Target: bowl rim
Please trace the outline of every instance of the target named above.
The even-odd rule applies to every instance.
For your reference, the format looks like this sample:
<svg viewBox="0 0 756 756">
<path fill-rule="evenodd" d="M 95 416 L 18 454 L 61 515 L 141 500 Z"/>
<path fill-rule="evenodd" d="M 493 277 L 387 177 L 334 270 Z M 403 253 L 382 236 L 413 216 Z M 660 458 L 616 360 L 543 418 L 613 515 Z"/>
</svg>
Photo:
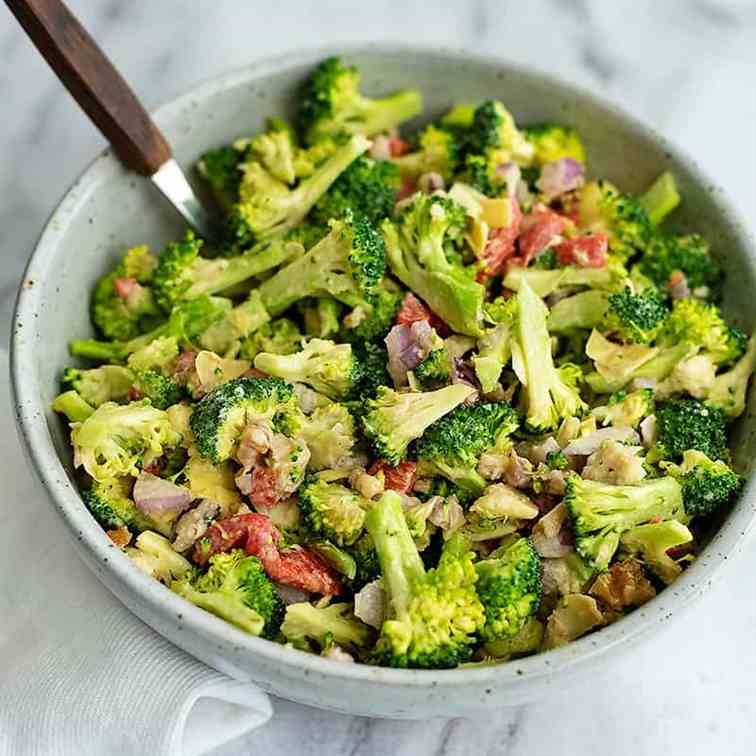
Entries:
<svg viewBox="0 0 756 756">
<path fill-rule="evenodd" d="M 72 222 L 99 182 L 122 169 L 109 146 L 88 164 L 52 211 L 40 235 L 22 277 L 13 314 L 10 348 L 11 389 L 18 432 L 35 472 L 74 540 L 79 540 L 91 559 L 84 559 L 101 580 L 105 572 L 117 586 L 116 594 L 135 595 L 163 622 L 176 623 L 215 643 L 222 653 L 250 655 L 304 679 L 311 675 L 386 686 L 450 688 L 498 686 L 519 687 L 550 678 L 568 669 L 582 669 L 619 646 L 628 649 L 707 590 L 732 556 L 742 552 L 756 525 L 753 478 L 747 484 L 738 503 L 696 561 L 674 583 L 649 602 L 617 622 L 559 648 L 506 663 L 446 670 L 405 670 L 339 662 L 251 636 L 182 599 L 132 566 L 128 557 L 117 549 L 88 511 L 64 469 L 47 426 L 48 408 L 42 406 L 35 384 L 25 379 L 24 365 L 31 364 L 35 341 L 31 324 L 38 309 L 41 288 L 33 284 L 49 270 L 68 223 Z M 730 220 L 753 261 L 756 257 L 753 235 L 740 212 L 691 158 L 652 128 L 611 101 L 547 72 L 493 55 L 474 53 L 453 47 L 375 42 L 357 42 L 322 46 L 266 57 L 206 80 L 152 110 L 157 123 L 176 116 L 192 104 L 223 90 L 334 55 L 346 57 L 358 54 L 435 57 L 450 65 L 467 62 L 537 79 L 614 115 L 635 131 L 663 147 L 674 161 L 685 165 L 695 181 L 712 189 L 710 196 L 716 212 Z"/>
</svg>

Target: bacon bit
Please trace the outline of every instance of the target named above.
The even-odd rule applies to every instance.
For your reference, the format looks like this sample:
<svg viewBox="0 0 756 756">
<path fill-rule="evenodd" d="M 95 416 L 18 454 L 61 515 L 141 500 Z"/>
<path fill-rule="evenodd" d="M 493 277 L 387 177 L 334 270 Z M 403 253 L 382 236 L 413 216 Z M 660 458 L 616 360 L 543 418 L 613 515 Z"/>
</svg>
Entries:
<svg viewBox="0 0 756 756">
<path fill-rule="evenodd" d="M 387 462 L 383 460 L 376 460 L 367 471 L 369 475 L 377 475 L 379 472 L 383 472 L 384 478 L 384 489 L 406 494 L 413 490 L 417 477 L 417 464 L 412 461 L 404 461 L 394 468 Z"/>
<path fill-rule="evenodd" d="M 280 492 L 278 482 L 278 475 L 274 468 L 258 466 L 252 471 L 251 492 L 249 496 L 250 501 L 253 505 L 265 507 L 271 507 L 279 501 L 280 497 Z"/>
<path fill-rule="evenodd" d="M 427 321 L 431 327 L 435 329 L 439 336 L 444 338 L 451 334 L 451 331 L 445 322 L 441 319 L 416 297 L 412 294 L 407 294 L 404 299 L 402 305 L 397 314 L 395 323 L 398 325 L 410 325 L 415 322 L 422 321 Z"/>
<path fill-rule="evenodd" d="M 113 286 L 117 296 L 122 299 L 126 299 L 137 285 L 136 279 L 129 277 L 118 277 L 113 280 Z"/>
<path fill-rule="evenodd" d="M 183 385 L 188 382 L 195 370 L 195 364 L 197 353 L 193 351 L 183 351 L 178 357 L 172 371 L 172 376 L 178 383 Z"/>
<path fill-rule="evenodd" d="M 411 196 L 417 192 L 417 186 L 415 180 L 409 177 L 402 178 L 402 180 L 399 188 L 397 192 L 397 201 L 400 201 Z"/>
<path fill-rule="evenodd" d="M 640 563 L 634 559 L 628 559 L 623 561 L 614 563 L 607 572 L 601 574 L 595 581 L 590 589 L 590 593 L 601 600 L 606 606 L 615 611 L 620 611 L 628 607 L 640 606 L 655 596 L 656 592 L 649 580 L 644 575 Z"/>
<path fill-rule="evenodd" d="M 410 151 L 410 144 L 406 141 L 396 136 L 391 136 L 388 140 L 389 153 L 392 158 L 400 157 Z"/>
<path fill-rule="evenodd" d="M 567 224 L 567 219 L 547 207 L 538 207 L 522 219 L 521 232 L 518 240 L 519 258 L 526 267 L 536 255 L 547 248 L 555 237 L 563 232 Z"/>
<path fill-rule="evenodd" d="M 674 560 L 678 560 L 687 555 L 693 553 L 694 549 L 694 545 L 691 541 L 690 543 L 684 544 L 670 548 L 666 552 L 667 556 Z"/>
<path fill-rule="evenodd" d="M 268 374 L 258 369 L 253 367 L 244 372 L 241 377 L 250 378 L 265 378 L 269 377 Z"/>
<path fill-rule="evenodd" d="M 122 549 L 126 547 L 130 543 L 132 535 L 130 531 L 124 525 L 116 529 L 106 531 L 106 533 L 113 543 L 117 546 Z"/>
<path fill-rule="evenodd" d="M 162 457 L 156 457 L 143 466 L 143 471 L 152 475 L 159 476 L 162 470 L 164 461 Z"/>
<path fill-rule="evenodd" d="M 608 238 L 606 234 L 598 233 L 563 241 L 554 248 L 562 265 L 576 265 L 580 267 L 602 268 L 607 264 Z"/>
<path fill-rule="evenodd" d="M 651 517 L 649 521 L 650 524 L 658 524 L 662 522 L 663 520 L 661 516 L 660 515 L 656 515 L 652 517 Z"/>
<path fill-rule="evenodd" d="M 343 587 L 336 573 L 320 555 L 307 548 L 298 547 L 285 551 L 279 552 L 277 562 L 261 560 L 266 571 L 270 578 L 276 582 L 310 593 L 325 595 L 340 595 L 343 591 Z"/>
<path fill-rule="evenodd" d="M 127 399 L 129 402 L 138 401 L 144 398 L 145 394 L 134 386 L 130 386 L 128 390 L 127 395 Z"/>
<path fill-rule="evenodd" d="M 489 233 L 489 237 L 482 256 L 483 265 L 477 275 L 476 280 L 482 283 L 487 279 L 500 273 L 509 259 L 515 255 L 515 242 L 520 232 L 520 226 L 522 219 L 522 214 L 519 204 L 515 198 L 510 198 L 512 220 L 508 226 L 494 229 Z"/>
</svg>

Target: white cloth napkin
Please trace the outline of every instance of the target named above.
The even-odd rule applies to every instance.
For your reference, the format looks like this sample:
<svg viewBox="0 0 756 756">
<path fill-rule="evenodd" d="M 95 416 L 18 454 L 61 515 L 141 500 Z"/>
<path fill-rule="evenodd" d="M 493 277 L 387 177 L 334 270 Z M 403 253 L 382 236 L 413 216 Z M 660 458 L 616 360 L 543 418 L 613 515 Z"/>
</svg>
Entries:
<svg viewBox="0 0 756 756">
<path fill-rule="evenodd" d="M 267 722 L 273 713 L 268 697 L 254 685 L 233 680 L 199 662 L 152 631 L 114 598 L 79 560 L 63 526 L 32 477 L 22 456 L 11 412 L 8 385 L 8 356 L 3 350 L 0 361 L 0 756 L 179 755 L 198 756 Z"/>
</svg>

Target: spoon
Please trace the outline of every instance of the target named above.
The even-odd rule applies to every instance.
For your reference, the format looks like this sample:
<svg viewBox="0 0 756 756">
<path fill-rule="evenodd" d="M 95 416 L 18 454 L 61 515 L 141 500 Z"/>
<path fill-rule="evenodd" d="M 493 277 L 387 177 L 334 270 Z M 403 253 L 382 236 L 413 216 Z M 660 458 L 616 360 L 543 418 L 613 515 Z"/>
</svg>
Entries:
<svg viewBox="0 0 756 756">
<path fill-rule="evenodd" d="M 93 39 L 61 0 L 4 0 L 39 51 L 80 106 L 111 145 L 125 167 L 150 179 L 163 195 L 195 230 L 208 241 L 215 239 L 217 234 L 210 214 L 195 194 L 182 170 L 174 158 L 169 144 L 134 93 Z"/>
</svg>

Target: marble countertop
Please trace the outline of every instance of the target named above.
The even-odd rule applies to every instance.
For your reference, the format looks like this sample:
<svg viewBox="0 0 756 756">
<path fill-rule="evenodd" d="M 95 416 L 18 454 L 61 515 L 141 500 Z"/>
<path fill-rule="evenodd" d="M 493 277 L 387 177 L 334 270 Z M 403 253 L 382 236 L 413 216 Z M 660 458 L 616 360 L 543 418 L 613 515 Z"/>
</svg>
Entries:
<svg viewBox="0 0 756 756">
<path fill-rule="evenodd" d="M 314 3 L 294 0 L 276 5 L 234 0 L 162 0 L 158 3 L 126 3 L 121 0 L 68 0 L 141 97 L 151 106 L 223 71 L 278 51 L 358 40 L 414 41 L 492 53 L 548 70 L 602 93 L 657 127 L 697 157 L 751 219 L 756 212 L 756 0 L 528 0 L 452 0 L 432 4 L 418 0 L 375 0 L 370 4 L 331 0 Z M 607 665 L 568 696 L 556 693 L 541 702 L 464 719 L 401 722 L 336 715 L 276 700 L 276 717 L 264 729 L 217 752 L 217 756 L 259 752 L 274 754 L 444 754 L 606 754 L 626 756 L 656 752 L 694 756 L 721 752 L 736 756 L 753 753 L 756 724 L 756 551 L 726 568 L 724 577 L 700 603 L 653 639 Z M 63 192 L 103 143 L 7 13 L 0 10 L 0 100 L 3 104 L 0 126 L 0 281 L 1 318 L 8 322 L 9 300 L 43 222 Z"/>
</svg>

